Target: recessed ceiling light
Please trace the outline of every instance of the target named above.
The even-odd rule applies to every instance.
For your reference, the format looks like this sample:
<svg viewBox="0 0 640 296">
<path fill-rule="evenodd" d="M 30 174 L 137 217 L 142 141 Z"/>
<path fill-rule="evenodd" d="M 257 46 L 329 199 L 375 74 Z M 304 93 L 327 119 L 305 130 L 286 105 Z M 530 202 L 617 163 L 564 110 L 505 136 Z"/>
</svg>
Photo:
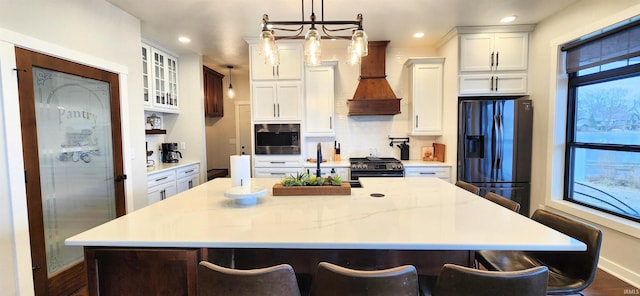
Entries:
<svg viewBox="0 0 640 296">
<path fill-rule="evenodd" d="M 182 36 L 178 38 L 179 42 L 184 43 L 189 43 L 191 42 L 190 38 L 183 36 Z"/>
<path fill-rule="evenodd" d="M 515 15 L 511 15 L 511 16 L 504 17 L 499 21 L 502 23 L 506 23 L 513 22 L 517 17 Z"/>
<path fill-rule="evenodd" d="M 412 37 L 416 38 L 420 38 L 424 37 L 425 34 L 422 32 L 418 32 L 412 35 L 414 36 Z"/>
</svg>

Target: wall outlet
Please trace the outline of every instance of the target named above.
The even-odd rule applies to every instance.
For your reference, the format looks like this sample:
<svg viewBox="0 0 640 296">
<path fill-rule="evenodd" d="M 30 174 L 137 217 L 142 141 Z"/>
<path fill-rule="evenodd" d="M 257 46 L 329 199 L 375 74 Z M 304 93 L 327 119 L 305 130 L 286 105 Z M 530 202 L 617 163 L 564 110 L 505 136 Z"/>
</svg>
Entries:
<svg viewBox="0 0 640 296">
<path fill-rule="evenodd" d="M 184 142 L 180 142 L 179 145 L 181 150 L 185 150 L 186 148 L 186 143 Z"/>
</svg>

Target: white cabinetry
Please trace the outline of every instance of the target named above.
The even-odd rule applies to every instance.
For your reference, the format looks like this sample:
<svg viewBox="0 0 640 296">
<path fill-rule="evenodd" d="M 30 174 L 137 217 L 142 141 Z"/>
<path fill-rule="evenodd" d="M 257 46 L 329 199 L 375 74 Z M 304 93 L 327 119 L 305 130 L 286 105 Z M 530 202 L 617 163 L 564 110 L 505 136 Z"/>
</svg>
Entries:
<svg viewBox="0 0 640 296">
<path fill-rule="evenodd" d="M 529 31 L 524 32 L 495 32 L 460 34 L 459 92 L 460 95 L 515 95 L 527 93 L 527 80 L 529 37 Z M 526 26 L 524 30 L 530 30 L 533 28 Z M 510 30 L 506 26 L 503 30 Z"/>
<path fill-rule="evenodd" d="M 254 178 L 283 178 L 291 174 L 295 175 L 304 171 L 302 159 L 300 155 L 291 156 L 277 155 L 256 155 L 254 158 Z"/>
<path fill-rule="evenodd" d="M 260 81 L 252 83 L 252 91 L 251 95 L 252 99 L 253 117 L 254 121 L 301 121 L 301 107 L 302 89 L 300 81 Z"/>
<path fill-rule="evenodd" d="M 304 102 L 305 110 L 304 115 L 305 121 L 304 127 L 306 137 L 331 137 L 335 136 L 334 127 L 334 71 L 337 61 L 327 61 L 318 66 L 307 66 L 305 69 L 305 98 Z"/>
<path fill-rule="evenodd" d="M 145 107 L 146 110 L 158 111 L 172 113 L 179 113 L 178 78 L 178 58 L 166 52 L 147 44 L 142 43 L 142 50 L 143 76 L 143 92 Z"/>
<path fill-rule="evenodd" d="M 176 194 L 177 192 L 175 173 L 172 169 L 168 171 L 164 171 L 157 173 L 149 174 L 147 178 L 148 186 L 148 203 L 151 204 L 163 200 Z"/>
<path fill-rule="evenodd" d="M 439 57 L 437 58 L 409 58 L 405 64 L 410 68 L 410 87 L 411 99 L 409 108 L 410 112 L 409 130 L 411 136 L 433 136 L 442 135 L 443 86 L 443 70 L 444 58 Z"/>
<path fill-rule="evenodd" d="M 412 166 L 405 165 L 405 177 L 436 177 L 448 182 L 451 182 L 450 175 L 451 171 L 449 166 L 438 166 L 425 164 L 423 165 L 410 165 Z"/>
<path fill-rule="evenodd" d="M 273 66 L 268 62 L 265 62 L 264 56 L 260 54 L 259 48 L 259 44 L 253 44 L 250 46 L 251 68 L 251 76 L 252 80 L 271 80 L 275 79 L 286 80 L 298 80 L 302 78 L 302 63 L 303 59 L 302 54 L 302 47 L 300 43 L 294 43 L 290 44 L 278 42 L 279 54 L 279 65 Z"/>
<path fill-rule="evenodd" d="M 303 72 L 302 41 L 278 41 L 279 65 L 273 66 L 269 63 L 265 63 L 265 59 L 259 52 L 258 40 L 248 41 L 250 50 L 250 57 L 252 122 L 298 122 L 302 120 L 302 107 L 303 89 L 302 82 Z"/>
<path fill-rule="evenodd" d="M 168 198 L 176 194 L 187 190 L 199 185 L 199 163 L 191 164 L 168 169 L 164 169 L 157 172 L 149 173 L 147 177 L 147 184 L 148 188 L 147 192 L 148 198 L 148 205 Z"/>
<path fill-rule="evenodd" d="M 527 91 L 527 75 L 524 73 L 516 73 L 512 74 L 468 74 L 460 75 L 459 79 L 460 91 L 460 95 L 471 95 L 494 94 L 525 94 Z"/>
<path fill-rule="evenodd" d="M 460 72 L 483 71 L 503 71 L 526 70 L 528 62 L 528 46 L 529 32 L 516 32 L 514 33 L 496 33 L 474 34 L 464 34 L 460 35 Z"/>
<path fill-rule="evenodd" d="M 176 174 L 177 180 L 176 185 L 178 193 L 188 190 L 198 185 L 199 185 L 199 164 L 194 164 L 176 169 Z"/>
</svg>

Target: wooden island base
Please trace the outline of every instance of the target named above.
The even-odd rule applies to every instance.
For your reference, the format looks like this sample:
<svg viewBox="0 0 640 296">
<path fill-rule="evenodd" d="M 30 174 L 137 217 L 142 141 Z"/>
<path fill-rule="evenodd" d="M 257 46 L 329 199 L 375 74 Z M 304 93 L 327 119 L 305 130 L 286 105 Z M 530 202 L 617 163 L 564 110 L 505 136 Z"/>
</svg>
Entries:
<svg viewBox="0 0 640 296">
<path fill-rule="evenodd" d="M 305 284 L 309 284 L 315 273 L 319 262 L 326 261 L 347 267 L 366 270 L 382 269 L 407 264 L 415 265 L 419 274 L 436 275 L 443 264 L 450 263 L 471 266 L 474 260 L 472 251 L 357 250 L 276 249 L 210 249 L 188 248 L 125 248 L 103 247 L 85 247 L 85 259 L 87 266 L 88 289 L 89 295 L 196 295 L 198 263 L 203 260 L 209 261 L 219 265 L 241 269 L 259 268 L 284 263 L 290 264 L 299 276 L 302 290 L 306 290 Z"/>
</svg>

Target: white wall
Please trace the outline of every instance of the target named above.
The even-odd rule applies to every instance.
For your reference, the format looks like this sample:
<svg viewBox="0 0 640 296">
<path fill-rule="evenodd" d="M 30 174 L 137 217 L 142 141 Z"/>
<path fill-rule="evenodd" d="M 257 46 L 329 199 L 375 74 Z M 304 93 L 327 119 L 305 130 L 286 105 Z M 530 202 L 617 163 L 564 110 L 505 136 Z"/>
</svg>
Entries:
<svg viewBox="0 0 640 296">
<path fill-rule="evenodd" d="M 529 78 L 530 96 L 534 103 L 534 120 L 532 174 L 532 195 L 531 208 L 547 207 L 567 213 L 595 224 L 603 230 L 604 236 L 601 254 L 600 267 L 640 287 L 640 257 L 635 255 L 640 248 L 640 223 L 611 223 L 611 220 L 602 219 L 604 215 L 586 211 L 580 207 L 556 201 L 562 198 L 562 171 L 564 151 L 562 143 L 564 132 L 564 110 L 566 95 L 560 94 L 556 97 L 555 93 L 557 72 L 557 45 L 563 42 L 567 42 L 633 15 L 640 13 L 639 1 L 614 1 L 582 0 L 537 25 L 532 35 L 530 58 L 530 74 Z"/>
<path fill-rule="evenodd" d="M 236 68 L 232 70 L 232 84 L 236 95 L 234 99 L 229 99 L 227 95 L 227 89 L 229 84 L 228 69 L 224 68 L 210 66 L 208 67 L 224 75 L 223 81 L 224 113 L 224 117 L 205 117 L 206 149 L 207 160 L 206 169 L 219 169 L 224 168 L 229 169 L 230 160 L 228 156 L 237 154 L 236 147 L 236 134 L 235 101 L 250 101 L 249 74 L 249 69 Z M 247 147 L 245 151 L 251 153 L 251 147 Z M 249 54 L 247 49 L 246 55 Z"/>
<path fill-rule="evenodd" d="M 201 164 L 200 175 L 200 180 L 206 180 L 205 141 L 204 114 L 204 91 L 202 79 L 203 74 L 202 69 L 202 56 L 195 54 L 182 54 L 179 58 L 179 78 L 180 82 L 179 86 L 180 106 L 180 110 L 190 110 L 187 114 L 183 113 L 179 114 L 168 114 L 164 115 L 165 123 L 170 126 L 164 139 L 169 142 L 185 143 L 185 149 L 181 149 L 181 153 L 185 161 L 199 161 Z"/>
</svg>

